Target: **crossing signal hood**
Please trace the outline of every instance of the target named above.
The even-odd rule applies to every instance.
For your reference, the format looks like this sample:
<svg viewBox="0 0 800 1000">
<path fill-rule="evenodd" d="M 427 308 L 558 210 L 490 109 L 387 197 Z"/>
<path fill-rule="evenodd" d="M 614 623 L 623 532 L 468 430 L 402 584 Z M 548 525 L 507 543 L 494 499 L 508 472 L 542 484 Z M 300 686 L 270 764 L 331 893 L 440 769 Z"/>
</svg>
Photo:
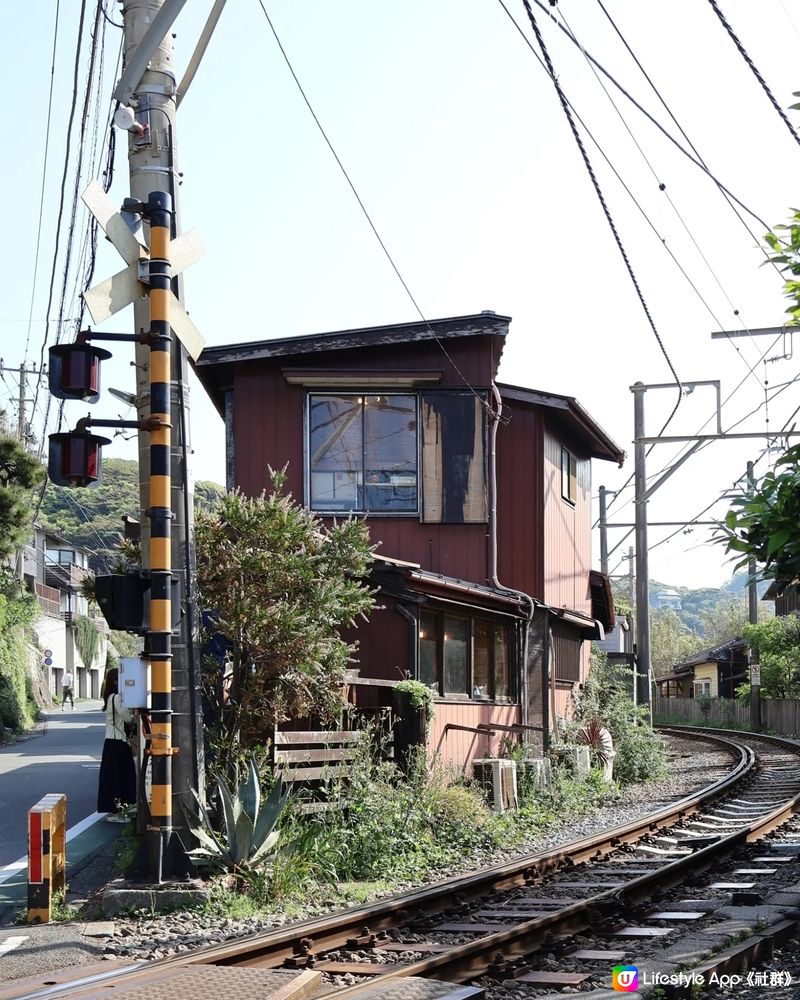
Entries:
<svg viewBox="0 0 800 1000">
<path fill-rule="evenodd" d="M 101 362 L 111 357 L 110 352 L 87 343 L 78 343 L 57 345 L 49 349 L 49 391 L 57 398 L 65 400 L 79 400 L 93 404 L 100 398 L 100 372 Z"/>
</svg>

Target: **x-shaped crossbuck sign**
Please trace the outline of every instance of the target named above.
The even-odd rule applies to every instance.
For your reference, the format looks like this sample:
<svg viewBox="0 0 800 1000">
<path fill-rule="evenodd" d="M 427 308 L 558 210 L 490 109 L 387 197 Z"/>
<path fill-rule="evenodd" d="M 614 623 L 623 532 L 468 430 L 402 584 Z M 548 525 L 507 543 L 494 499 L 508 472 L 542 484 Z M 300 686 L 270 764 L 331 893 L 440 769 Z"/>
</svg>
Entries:
<svg viewBox="0 0 800 1000">
<path fill-rule="evenodd" d="M 147 263 L 149 259 L 147 248 L 141 244 L 98 182 L 93 180 L 82 195 L 84 203 L 127 264 L 126 268 L 87 291 L 83 296 L 94 323 L 98 324 L 147 294 Z M 204 348 L 204 340 L 176 296 L 172 293 L 170 305 L 170 323 L 173 331 L 195 362 Z M 200 237 L 195 229 L 172 240 L 170 249 L 172 276 L 178 275 L 205 255 Z"/>
</svg>

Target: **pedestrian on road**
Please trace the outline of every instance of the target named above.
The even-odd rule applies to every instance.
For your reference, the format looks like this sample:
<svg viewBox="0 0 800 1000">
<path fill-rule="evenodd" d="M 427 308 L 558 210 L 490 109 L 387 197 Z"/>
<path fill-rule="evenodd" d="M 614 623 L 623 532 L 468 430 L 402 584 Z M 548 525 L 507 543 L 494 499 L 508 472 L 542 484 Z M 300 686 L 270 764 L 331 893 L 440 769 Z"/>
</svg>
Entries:
<svg viewBox="0 0 800 1000">
<path fill-rule="evenodd" d="M 133 722 L 133 715 L 124 706 L 118 691 L 118 669 L 111 669 L 106 674 L 102 692 L 106 721 L 106 730 L 99 776 L 97 811 L 110 814 L 105 818 L 110 822 L 128 822 L 121 809 L 136 802 L 136 775 L 132 751 L 125 732 L 125 725 Z"/>
<path fill-rule="evenodd" d="M 73 675 L 70 670 L 66 669 L 63 674 L 61 679 L 62 691 L 62 711 L 64 710 L 67 699 L 70 701 L 72 710 L 74 710 L 73 683 L 74 683 Z"/>
</svg>

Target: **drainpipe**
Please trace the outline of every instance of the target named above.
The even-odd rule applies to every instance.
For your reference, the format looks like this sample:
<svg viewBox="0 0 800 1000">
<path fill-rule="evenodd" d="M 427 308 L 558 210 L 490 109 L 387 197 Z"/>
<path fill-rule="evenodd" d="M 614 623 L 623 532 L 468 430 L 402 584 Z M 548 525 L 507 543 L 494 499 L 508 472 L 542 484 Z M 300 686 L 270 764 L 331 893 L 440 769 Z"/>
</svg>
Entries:
<svg viewBox="0 0 800 1000">
<path fill-rule="evenodd" d="M 529 607 L 523 638 L 521 681 L 521 706 L 522 724 L 528 725 L 528 678 L 527 674 L 528 656 L 528 633 L 534 614 L 536 601 L 525 592 L 504 586 L 498 579 L 497 524 L 497 481 L 496 458 L 496 436 L 503 408 L 501 394 L 493 381 L 492 392 L 495 405 L 494 409 L 490 410 L 492 422 L 490 433 L 489 466 L 490 492 L 489 531 L 490 557 L 490 583 L 497 589 L 516 596 Z M 548 735 L 544 725 L 545 713 L 543 707 L 543 751 L 548 741 Z"/>
</svg>

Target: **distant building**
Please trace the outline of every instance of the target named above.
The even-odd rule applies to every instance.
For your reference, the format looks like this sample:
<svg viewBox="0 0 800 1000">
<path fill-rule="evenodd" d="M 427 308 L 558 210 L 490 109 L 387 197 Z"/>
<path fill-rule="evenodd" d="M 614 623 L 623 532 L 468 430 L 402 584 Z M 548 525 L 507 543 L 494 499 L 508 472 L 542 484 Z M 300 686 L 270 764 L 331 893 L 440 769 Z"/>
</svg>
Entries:
<svg viewBox="0 0 800 1000">
<path fill-rule="evenodd" d="M 60 696 L 61 678 L 65 669 L 69 669 L 75 678 L 74 691 L 79 697 L 98 698 L 105 666 L 108 628 L 103 617 L 91 618 L 87 601 L 81 592 L 81 585 L 89 570 L 89 551 L 68 541 L 55 533 L 37 525 L 23 553 L 22 573 L 24 586 L 37 598 L 41 611 L 40 617 L 33 627 L 42 650 L 51 650 L 52 665 L 42 664 L 50 691 L 56 698 Z M 85 664 L 75 643 L 74 624 L 78 616 L 89 617 L 100 635 L 92 663 Z"/>
<path fill-rule="evenodd" d="M 676 664 L 672 673 L 656 680 L 660 694 L 665 697 L 709 697 L 733 698 L 737 687 L 748 680 L 748 646 L 745 640 L 737 638 L 697 653 Z"/>
<path fill-rule="evenodd" d="M 653 598 L 653 606 L 656 608 L 662 608 L 666 607 L 675 610 L 681 610 L 682 606 L 681 597 L 677 591 L 668 589 L 655 594 Z"/>
</svg>

